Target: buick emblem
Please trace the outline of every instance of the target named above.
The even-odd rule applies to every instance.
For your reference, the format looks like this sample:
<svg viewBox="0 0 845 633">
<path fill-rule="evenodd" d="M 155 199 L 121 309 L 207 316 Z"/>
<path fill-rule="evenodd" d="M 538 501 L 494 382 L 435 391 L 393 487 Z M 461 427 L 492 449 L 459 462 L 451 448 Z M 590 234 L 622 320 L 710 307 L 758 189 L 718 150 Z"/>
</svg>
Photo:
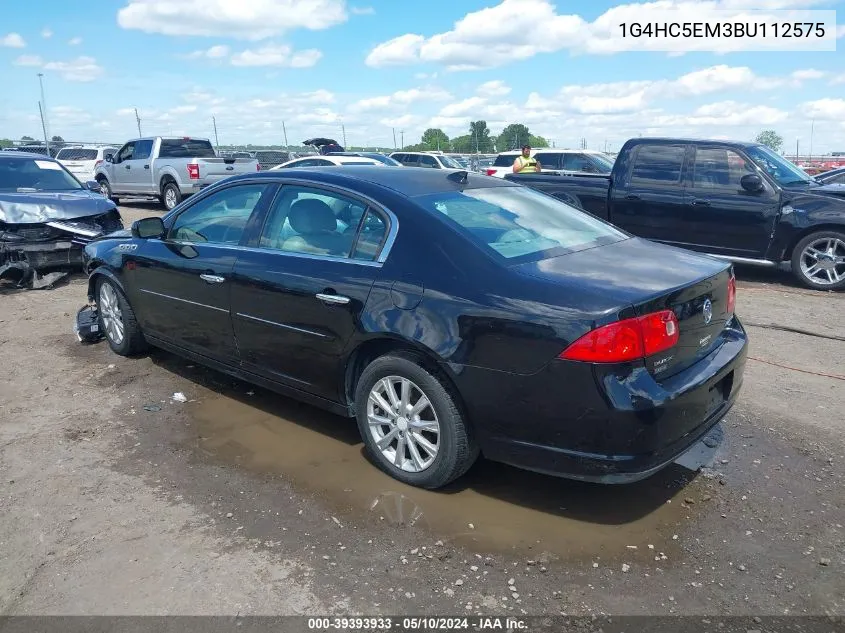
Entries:
<svg viewBox="0 0 845 633">
<path fill-rule="evenodd" d="M 705 299 L 702 309 L 703 316 L 705 324 L 709 324 L 712 319 L 712 303 L 710 299 Z"/>
</svg>

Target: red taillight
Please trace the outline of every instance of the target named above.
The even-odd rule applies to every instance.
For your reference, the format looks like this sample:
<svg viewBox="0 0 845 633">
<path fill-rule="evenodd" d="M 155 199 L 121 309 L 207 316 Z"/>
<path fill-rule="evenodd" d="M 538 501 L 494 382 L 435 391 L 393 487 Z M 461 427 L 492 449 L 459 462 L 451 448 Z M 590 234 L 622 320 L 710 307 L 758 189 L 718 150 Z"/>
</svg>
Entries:
<svg viewBox="0 0 845 633">
<path fill-rule="evenodd" d="M 256 165 L 256 171 L 261 171 L 261 165 L 262 164 L 258 163 Z"/>
<path fill-rule="evenodd" d="M 491 176 L 495 175 L 496 171 L 496 169 L 491 169 L 489 168 L 485 170 L 485 172 L 487 176 Z"/>
<path fill-rule="evenodd" d="M 640 317 L 621 320 L 595 329 L 582 336 L 559 355 L 561 359 L 600 363 L 611 363 L 632 361 L 647 357 L 673 347 L 679 340 L 679 327 L 677 318 L 673 311 L 665 310 Z"/>
<path fill-rule="evenodd" d="M 200 179 L 199 168 L 199 164 L 188 164 L 187 167 L 189 179 Z"/>
<path fill-rule="evenodd" d="M 95 163 L 94 168 L 97 169 L 103 162 L 103 160 L 97 160 Z"/>
<path fill-rule="evenodd" d="M 736 295 L 736 283 L 734 275 L 732 274 L 728 282 L 727 312 L 730 316 L 735 312 Z"/>
</svg>

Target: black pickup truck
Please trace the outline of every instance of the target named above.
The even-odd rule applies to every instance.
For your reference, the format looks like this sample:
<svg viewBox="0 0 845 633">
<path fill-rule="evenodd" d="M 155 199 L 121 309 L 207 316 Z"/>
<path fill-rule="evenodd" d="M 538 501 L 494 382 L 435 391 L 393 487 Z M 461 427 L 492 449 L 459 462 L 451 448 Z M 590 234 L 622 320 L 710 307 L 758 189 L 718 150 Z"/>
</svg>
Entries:
<svg viewBox="0 0 845 633">
<path fill-rule="evenodd" d="M 658 138 L 637 138 L 625 142 L 609 175 L 506 174 L 505 178 L 538 189 L 610 222 L 634 235 L 705 253 L 739 263 L 784 267 L 792 272 L 801 283 L 813 289 L 834 290 L 845 288 L 845 184 L 823 185 L 769 148 L 755 143 Z"/>
</svg>

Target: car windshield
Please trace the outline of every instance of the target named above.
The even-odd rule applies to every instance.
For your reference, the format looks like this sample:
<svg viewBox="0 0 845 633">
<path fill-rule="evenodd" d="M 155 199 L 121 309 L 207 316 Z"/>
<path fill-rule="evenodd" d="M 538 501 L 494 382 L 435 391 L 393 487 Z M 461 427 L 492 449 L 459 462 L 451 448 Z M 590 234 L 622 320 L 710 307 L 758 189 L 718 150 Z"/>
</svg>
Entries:
<svg viewBox="0 0 845 633">
<path fill-rule="evenodd" d="M 557 256 L 627 239 L 628 235 L 611 226 L 552 197 L 526 187 L 488 187 L 423 195 L 413 199 L 430 211 L 440 213 L 455 224 L 457 229 L 477 244 L 491 252 L 514 263 Z"/>
<path fill-rule="evenodd" d="M 4 158 L 0 162 L 0 192 L 17 192 L 21 193 L 45 191 L 66 191 L 79 190 L 83 188 L 80 183 L 57 162 L 53 160 L 45 160 L 24 157 Z"/>
<path fill-rule="evenodd" d="M 444 155 L 441 155 L 439 158 L 444 166 L 448 168 L 457 169 L 462 169 L 463 167 L 452 158 Z"/>
<path fill-rule="evenodd" d="M 390 157 L 382 154 L 374 153 L 368 153 L 362 155 L 389 166 L 401 166 L 401 163 Z"/>
<path fill-rule="evenodd" d="M 765 146 L 752 146 L 746 149 L 749 156 L 757 165 L 782 186 L 792 186 L 798 184 L 812 184 L 816 181 L 800 168 Z"/>
<path fill-rule="evenodd" d="M 614 162 L 611 158 L 604 154 L 590 154 L 589 156 L 603 168 L 605 169 L 607 173 L 611 173 L 614 163 Z"/>
<path fill-rule="evenodd" d="M 56 157 L 58 160 L 97 160 L 97 149 L 87 149 L 73 148 L 71 149 L 64 149 L 60 150 Z"/>
</svg>

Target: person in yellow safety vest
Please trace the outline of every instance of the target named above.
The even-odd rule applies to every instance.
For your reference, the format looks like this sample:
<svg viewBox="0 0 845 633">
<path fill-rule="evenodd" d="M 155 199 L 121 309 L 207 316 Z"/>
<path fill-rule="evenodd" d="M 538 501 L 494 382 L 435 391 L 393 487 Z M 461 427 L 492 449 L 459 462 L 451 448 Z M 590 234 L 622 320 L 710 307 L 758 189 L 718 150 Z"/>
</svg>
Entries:
<svg viewBox="0 0 845 633">
<path fill-rule="evenodd" d="M 522 154 L 515 159 L 513 166 L 512 173 L 527 173 L 540 172 L 542 168 L 540 162 L 535 158 L 530 156 L 531 148 L 528 144 L 522 147 Z"/>
</svg>

